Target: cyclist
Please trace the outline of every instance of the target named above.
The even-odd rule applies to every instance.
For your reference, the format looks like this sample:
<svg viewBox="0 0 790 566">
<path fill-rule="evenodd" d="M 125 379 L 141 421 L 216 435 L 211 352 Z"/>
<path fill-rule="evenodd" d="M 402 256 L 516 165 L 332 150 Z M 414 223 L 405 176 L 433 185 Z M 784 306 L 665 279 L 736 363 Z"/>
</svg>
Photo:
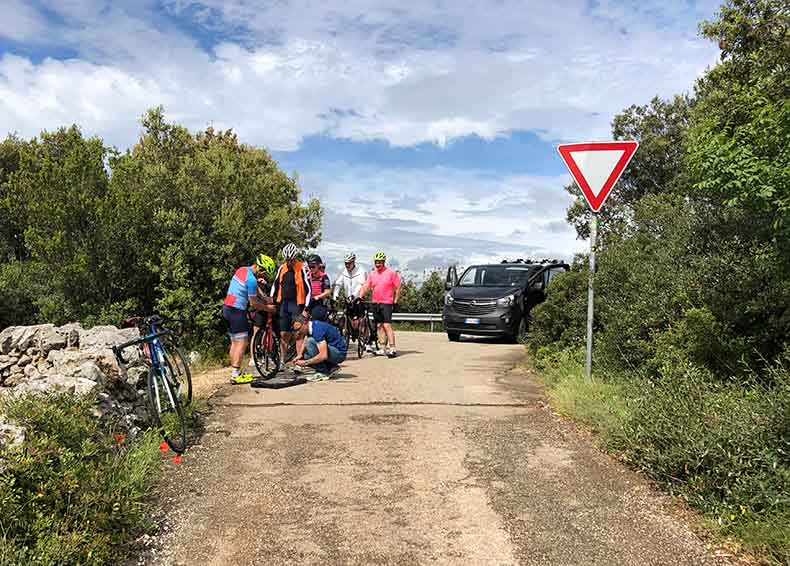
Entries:
<svg viewBox="0 0 790 566">
<path fill-rule="evenodd" d="M 254 309 L 253 322 L 253 334 L 250 343 L 250 356 L 249 367 L 255 367 L 255 362 L 253 358 L 253 344 L 257 332 L 266 327 L 269 321 L 269 317 L 273 317 L 273 329 L 277 332 L 276 307 L 273 300 L 269 294 L 269 290 L 274 277 L 274 273 L 276 269 L 276 265 L 274 261 L 271 257 L 262 254 L 256 261 L 257 265 L 261 268 L 262 272 L 256 275 L 258 285 L 257 298 L 266 305 L 261 309 Z"/>
<path fill-rule="evenodd" d="M 281 250 L 285 261 L 278 269 L 272 284 L 271 295 L 278 306 L 281 339 L 280 344 L 281 355 L 278 370 L 281 371 L 285 369 L 286 356 L 292 340 L 291 327 L 294 317 L 298 315 L 307 316 L 306 305 L 310 304 L 311 290 L 307 269 L 299 259 L 299 252 L 294 244 L 288 244 Z M 301 352 L 303 348 L 303 339 L 296 339 L 297 353 Z"/>
<path fill-rule="evenodd" d="M 346 342 L 337 328 L 326 322 L 314 320 L 307 321 L 302 317 L 295 317 L 292 326 L 293 332 L 305 342 L 304 355 L 299 357 L 295 362 L 295 366 L 301 368 L 301 372 L 307 375 L 307 379 L 311 381 L 319 381 L 326 380 L 339 369 L 339 364 L 345 360 L 347 349 Z"/>
<path fill-rule="evenodd" d="M 392 326 L 392 315 L 394 307 L 399 301 L 401 289 L 401 282 L 397 273 L 393 270 L 386 267 L 386 254 L 382 251 L 378 251 L 374 256 L 375 268 L 370 273 L 360 292 L 360 296 L 365 296 L 370 289 L 372 289 L 372 308 L 377 329 L 380 348 L 374 354 L 379 355 L 387 355 L 390 359 L 396 356 L 395 338 Z M 387 344 L 386 350 L 380 345 Z"/>
<path fill-rule="evenodd" d="M 356 265 L 356 256 L 354 252 L 350 252 L 345 255 L 344 260 L 345 268 L 338 275 L 335 281 L 333 299 L 336 301 L 342 291 L 347 300 L 346 307 L 346 314 L 352 322 L 352 330 L 353 338 L 357 339 L 359 320 L 364 313 L 364 309 L 360 299 L 361 298 L 360 291 L 367 279 L 367 275 L 363 269 Z"/>
<path fill-rule="evenodd" d="M 231 341 L 229 354 L 231 365 L 231 382 L 235 384 L 250 383 L 254 377 L 249 373 L 241 374 L 240 369 L 249 333 L 249 321 L 246 310 L 249 304 L 258 309 L 265 309 L 266 304 L 257 297 L 258 285 L 256 276 L 263 273 L 266 265 L 266 256 L 260 254 L 253 265 L 241 267 L 236 270 L 227 290 L 222 310 L 222 318 L 226 321 Z"/>
<path fill-rule="evenodd" d="M 317 254 L 313 254 L 308 257 L 307 262 L 309 270 L 311 290 L 311 299 L 307 309 L 312 320 L 327 321 L 328 315 L 328 310 L 324 300 L 329 298 L 332 292 L 329 278 L 324 271 L 322 259 Z"/>
</svg>

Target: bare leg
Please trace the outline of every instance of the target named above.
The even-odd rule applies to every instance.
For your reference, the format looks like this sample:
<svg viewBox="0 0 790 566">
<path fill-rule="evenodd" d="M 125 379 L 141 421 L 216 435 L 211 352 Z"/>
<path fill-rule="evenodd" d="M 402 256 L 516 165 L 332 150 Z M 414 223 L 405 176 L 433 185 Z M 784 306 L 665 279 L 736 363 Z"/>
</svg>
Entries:
<svg viewBox="0 0 790 566">
<path fill-rule="evenodd" d="M 249 341 L 250 346 L 249 349 L 249 355 L 251 360 L 254 360 L 253 349 L 253 345 L 255 337 L 257 333 L 260 329 L 258 326 L 253 326 L 253 331 L 252 340 Z"/>
<path fill-rule="evenodd" d="M 381 323 L 377 324 L 378 344 L 380 348 L 384 348 L 387 344 L 387 335 L 385 329 L 385 325 Z"/>
<path fill-rule="evenodd" d="M 395 340 L 394 331 L 392 327 L 392 324 L 388 323 L 384 323 L 382 326 L 386 335 L 388 347 L 395 349 Z"/>
<path fill-rule="evenodd" d="M 287 352 L 290 344 L 291 343 L 292 333 L 283 331 L 281 332 L 280 351 L 280 358 L 281 364 L 285 364 Z"/>
<path fill-rule="evenodd" d="M 244 339 L 231 340 L 230 351 L 229 351 L 231 366 L 234 368 L 239 368 L 241 364 L 246 347 L 246 342 L 247 338 L 242 338 Z"/>
</svg>

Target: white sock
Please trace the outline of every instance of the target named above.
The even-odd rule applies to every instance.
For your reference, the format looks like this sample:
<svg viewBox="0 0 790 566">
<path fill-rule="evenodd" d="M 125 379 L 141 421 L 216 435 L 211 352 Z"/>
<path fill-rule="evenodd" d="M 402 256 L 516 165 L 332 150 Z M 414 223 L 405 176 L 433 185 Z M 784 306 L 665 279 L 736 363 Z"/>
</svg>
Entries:
<svg viewBox="0 0 790 566">
<path fill-rule="evenodd" d="M 240 368 L 238 367 L 232 367 L 231 377 L 234 378 L 234 377 L 238 377 L 240 374 Z"/>
</svg>

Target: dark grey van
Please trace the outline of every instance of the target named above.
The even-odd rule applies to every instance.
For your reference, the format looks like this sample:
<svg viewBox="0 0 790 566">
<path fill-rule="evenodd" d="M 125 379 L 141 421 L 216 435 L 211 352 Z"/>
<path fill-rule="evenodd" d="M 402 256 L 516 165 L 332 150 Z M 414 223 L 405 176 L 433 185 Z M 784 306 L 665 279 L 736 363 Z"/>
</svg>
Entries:
<svg viewBox="0 0 790 566">
<path fill-rule="evenodd" d="M 529 315 L 531 308 L 545 300 L 546 291 L 553 277 L 570 269 L 568 264 L 557 260 L 545 260 L 537 261 L 520 259 L 493 264 L 474 265 L 467 268 L 458 278 L 455 266 L 449 269 L 445 286 L 446 290 L 443 313 L 443 325 L 450 341 L 459 341 L 461 334 L 481 336 L 501 336 L 516 341 L 526 338 L 529 325 Z"/>
</svg>

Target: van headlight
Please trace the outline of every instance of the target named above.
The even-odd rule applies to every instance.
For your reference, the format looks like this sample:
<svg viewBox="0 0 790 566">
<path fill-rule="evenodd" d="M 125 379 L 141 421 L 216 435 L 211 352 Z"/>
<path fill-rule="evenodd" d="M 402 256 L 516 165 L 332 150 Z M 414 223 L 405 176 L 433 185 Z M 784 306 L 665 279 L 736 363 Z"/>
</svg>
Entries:
<svg viewBox="0 0 790 566">
<path fill-rule="evenodd" d="M 500 306 L 506 306 L 504 307 L 510 306 L 514 304 L 516 300 L 516 298 L 515 294 L 514 294 L 497 300 L 497 305 Z"/>
<path fill-rule="evenodd" d="M 451 294 L 449 293 L 448 292 L 445 296 L 444 304 L 447 305 L 452 305 L 454 301 L 454 300 Z"/>
</svg>

